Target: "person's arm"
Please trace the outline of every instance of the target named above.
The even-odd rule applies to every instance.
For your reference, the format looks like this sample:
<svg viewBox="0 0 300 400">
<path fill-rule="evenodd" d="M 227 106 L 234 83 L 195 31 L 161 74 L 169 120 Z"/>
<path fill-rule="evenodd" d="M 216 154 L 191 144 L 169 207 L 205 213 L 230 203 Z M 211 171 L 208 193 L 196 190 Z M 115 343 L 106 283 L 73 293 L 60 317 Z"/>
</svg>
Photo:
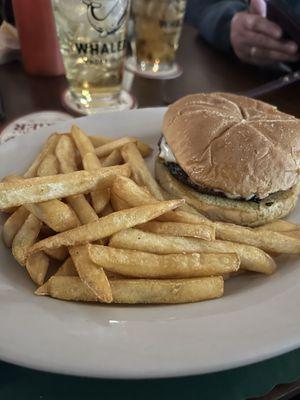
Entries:
<svg viewBox="0 0 300 400">
<path fill-rule="evenodd" d="M 186 12 L 186 21 L 197 28 L 201 36 L 209 43 L 220 50 L 227 51 L 231 51 L 230 32 L 230 26 L 232 18 L 237 12 L 244 11 L 248 8 L 248 1 L 244 0 L 188 0 Z"/>
</svg>

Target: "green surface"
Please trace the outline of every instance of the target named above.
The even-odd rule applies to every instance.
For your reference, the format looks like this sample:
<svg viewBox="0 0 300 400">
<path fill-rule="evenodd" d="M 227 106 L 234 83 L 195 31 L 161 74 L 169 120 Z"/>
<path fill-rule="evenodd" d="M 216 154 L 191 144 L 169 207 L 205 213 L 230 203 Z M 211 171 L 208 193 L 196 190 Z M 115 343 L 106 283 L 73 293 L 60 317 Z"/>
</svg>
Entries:
<svg viewBox="0 0 300 400">
<path fill-rule="evenodd" d="M 0 363 L 0 400 L 18 399 L 23 400 L 63 400 L 108 399 L 151 400 L 155 399 L 172 400 L 180 399 L 223 400 L 241 400 L 251 397 L 262 395 L 270 391 L 276 384 L 291 382 L 300 378 L 300 349 L 266 361 L 241 368 L 212 374 L 177 379 L 143 380 L 134 381 L 80 378 L 41 372 L 19 367 L 4 363 Z"/>
</svg>

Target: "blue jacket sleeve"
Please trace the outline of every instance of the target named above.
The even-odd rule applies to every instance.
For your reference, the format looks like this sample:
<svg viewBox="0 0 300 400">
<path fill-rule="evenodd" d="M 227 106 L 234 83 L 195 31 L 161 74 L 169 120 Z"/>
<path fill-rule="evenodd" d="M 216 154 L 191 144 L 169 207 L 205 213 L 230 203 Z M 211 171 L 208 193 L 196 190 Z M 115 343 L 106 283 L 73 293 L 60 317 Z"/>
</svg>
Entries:
<svg viewBox="0 0 300 400">
<path fill-rule="evenodd" d="M 210 44 L 223 51 L 231 52 L 230 35 L 230 24 L 232 18 L 236 12 L 243 11 L 248 8 L 248 0 L 188 0 L 186 12 L 186 22 L 196 27 L 203 38 Z"/>
</svg>

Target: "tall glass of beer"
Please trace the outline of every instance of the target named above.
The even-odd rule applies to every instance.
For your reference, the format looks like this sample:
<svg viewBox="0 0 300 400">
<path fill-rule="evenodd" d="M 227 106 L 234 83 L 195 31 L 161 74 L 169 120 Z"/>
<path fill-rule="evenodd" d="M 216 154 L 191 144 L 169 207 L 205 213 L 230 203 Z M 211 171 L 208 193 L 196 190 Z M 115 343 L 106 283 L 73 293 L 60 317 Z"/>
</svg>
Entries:
<svg viewBox="0 0 300 400">
<path fill-rule="evenodd" d="M 122 89 L 123 66 L 125 55 L 126 45 L 127 23 L 130 5 L 130 0 L 52 0 L 54 14 L 59 41 L 67 78 L 69 83 L 69 88 L 64 95 L 64 104 L 69 108 L 83 114 L 88 114 L 111 110 L 125 109 L 133 107 L 133 98 Z"/>
<path fill-rule="evenodd" d="M 132 13 L 134 24 L 134 49 L 136 66 L 139 71 L 154 75 L 167 75 L 176 69 L 175 60 L 175 55 L 178 48 L 179 41 L 186 5 L 186 0 L 132 0 Z"/>
</svg>

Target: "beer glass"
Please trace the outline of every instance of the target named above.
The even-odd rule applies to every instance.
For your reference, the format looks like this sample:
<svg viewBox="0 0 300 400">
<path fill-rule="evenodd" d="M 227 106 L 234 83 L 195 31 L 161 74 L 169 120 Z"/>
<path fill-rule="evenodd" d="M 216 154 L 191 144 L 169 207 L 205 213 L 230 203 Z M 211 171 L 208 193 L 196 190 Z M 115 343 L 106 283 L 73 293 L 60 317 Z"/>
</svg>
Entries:
<svg viewBox="0 0 300 400">
<path fill-rule="evenodd" d="M 133 62 L 135 62 L 136 71 L 150 77 L 173 77 L 181 72 L 178 66 L 175 62 L 175 56 L 179 42 L 186 4 L 186 0 L 132 0 L 132 14 L 134 25 L 134 41 L 133 45 L 135 60 L 132 59 L 128 60 L 129 70 Z"/>
<path fill-rule="evenodd" d="M 63 101 L 66 107 L 83 114 L 88 114 L 111 110 L 125 109 L 133 107 L 133 98 L 122 88 L 123 66 L 126 48 L 127 23 L 130 6 L 130 0 L 52 0 L 53 9 L 60 46 L 60 50 L 62 54 L 67 78 L 69 83 L 69 89 L 65 92 Z"/>
</svg>

